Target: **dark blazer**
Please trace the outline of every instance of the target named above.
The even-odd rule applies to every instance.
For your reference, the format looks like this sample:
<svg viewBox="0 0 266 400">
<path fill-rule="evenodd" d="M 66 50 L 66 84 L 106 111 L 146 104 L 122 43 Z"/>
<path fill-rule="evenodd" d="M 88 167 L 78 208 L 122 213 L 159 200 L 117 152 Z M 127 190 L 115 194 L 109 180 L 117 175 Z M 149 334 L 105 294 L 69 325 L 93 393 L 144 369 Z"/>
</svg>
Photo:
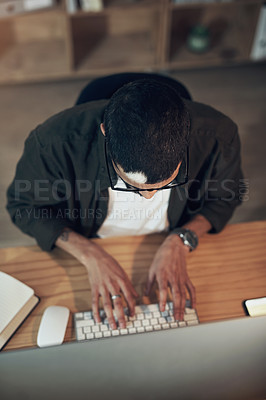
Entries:
<svg viewBox="0 0 266 400">
<path fill-rule="evenodd" d="M 70 108 L 52 117 L 32 131 L 26 141 L 23 154 L 17 165 L 15 177 L 7 192 L 8 200 L 7 209 L 14 223 L 24 232 L 35 238 L 42 249 L 48 251 L 52 249 L 56 240 L 64 227 L 68 226 L 87 237 L 95 237 L 107 214 L 109 181 L 104 151 L 104 138 L 100 130 L 104 109 L 108 100 L 99 100 Z M 243 188 L 243 180 L 240 157 L 240 143 L 236 124 L 226 116 L 210 107 L 193 101 L 184 100 L 190 114 L 191 126 L 189 152 L 189 181 L 187 185 L 171 189 L 168 211 L 170 230 L 177 228 L 197 214 L 205 216 L 211 223 L 213 233 L 221 230 L 230 218 L 235 208 L 240 202 L 240 193 Z"/>
</svg>

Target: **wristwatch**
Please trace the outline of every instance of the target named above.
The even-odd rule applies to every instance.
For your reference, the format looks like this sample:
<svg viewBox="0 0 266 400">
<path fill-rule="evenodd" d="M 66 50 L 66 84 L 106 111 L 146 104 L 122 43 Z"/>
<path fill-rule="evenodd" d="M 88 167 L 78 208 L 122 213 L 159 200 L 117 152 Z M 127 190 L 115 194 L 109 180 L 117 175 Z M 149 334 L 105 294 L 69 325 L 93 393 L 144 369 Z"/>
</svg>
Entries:
<svg viewBox="0 0 266 400">
<path fill-rule="evenodd" d="M 177 234 L 181 239 L 186 246 L 189 247 L 190 252 L 196 249 L 196 248 L 198 244 L 198 238 L 196 234 L 192 231 L 188 229 L 182 228 L 178 228 L 173 231 L 173 233 Z"/>
</svg>

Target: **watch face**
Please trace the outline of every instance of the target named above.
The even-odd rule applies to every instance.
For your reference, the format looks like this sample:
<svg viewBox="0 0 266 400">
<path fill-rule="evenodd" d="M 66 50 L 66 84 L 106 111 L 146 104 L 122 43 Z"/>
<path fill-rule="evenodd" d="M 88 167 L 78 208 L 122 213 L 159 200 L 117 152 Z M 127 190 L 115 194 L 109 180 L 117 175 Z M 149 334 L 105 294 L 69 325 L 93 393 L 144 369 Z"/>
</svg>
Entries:
<svg viewBox="0 0 266 400">
<path fill-rule="evenodd" d="M 179 235 L 179 236 L 182 240 L 184 244 L 190 248 L 190 251 L 194 250 L 197 247 L 198 243 L 198 238 L 196 234 L 192 231 L 188 229 L 184 228 L 180 228 L 176 230 L 175 233 Z"/>
<path fill-rule="evenodd" d="M 190 247 L 190 251 L 194 250 L 197 246 L 198 244 L 198 240 L 197 236 L 193 232 L 189 230 L 184 230 L 186 231 L 182 232 L 183 239 L 183 243 L 187 246 Z"/>
<path fill-rule="evenodd" d="M 185 244 L 191 247 L 191 249 L 195 249 L 196 248 L 198 243 L 197 236 L 193 234 L 194 233 L 190 231 L 186 231 L 184 235 L 184 244 Z"/>
</svg>

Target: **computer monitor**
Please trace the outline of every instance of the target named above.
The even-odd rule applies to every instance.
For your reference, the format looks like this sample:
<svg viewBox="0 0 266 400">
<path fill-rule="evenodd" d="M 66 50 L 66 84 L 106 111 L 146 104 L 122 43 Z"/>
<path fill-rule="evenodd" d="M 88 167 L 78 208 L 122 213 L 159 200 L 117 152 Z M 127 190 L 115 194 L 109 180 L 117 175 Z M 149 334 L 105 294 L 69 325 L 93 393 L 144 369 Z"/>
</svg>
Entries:
<svg viewBox="0 0 266 400">
<path fill-rule="evenodd" d="M 79 343 L 76 342 L 48 348 L 4 352 L 0 353 L 0 400 L 51 400 L 55 399 L 74 400 L 100 400 L 104 399 L 113 400 L 147 399 L 214 400 L 250 400 L 266 398 L 266 317 L 246 318 L 210 323 L 188 327 L 148 333 L 103 339 Z"/>
</svg>

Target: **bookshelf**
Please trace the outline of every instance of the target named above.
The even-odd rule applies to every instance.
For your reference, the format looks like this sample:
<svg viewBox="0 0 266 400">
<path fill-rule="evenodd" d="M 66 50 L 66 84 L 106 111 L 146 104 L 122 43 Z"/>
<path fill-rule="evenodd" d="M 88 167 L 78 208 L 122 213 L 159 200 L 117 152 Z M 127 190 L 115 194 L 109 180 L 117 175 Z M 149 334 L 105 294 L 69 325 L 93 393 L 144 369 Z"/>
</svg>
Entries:
<svg viewBox="0 0 266 400">
<path fill-rule="evenodd" d="M 126 71 L 154 71 L 204 67 L 215 65 L 230 65 L 234 63 L 251 62 L 250 54 L 260 10 L 263 0 L 232 0 L 207 2 L 203 0 L 192 3 L 177 4 L 170 0 L 103 0 L 103 10 L 95 12 L 79 9 L 68 13 L 67 0 L 59 0 L 53 8 L 0 17 L 0 84 L 95 76 Z M 197 25 L 202 25 L 208 28 L 210 42 L 207 50 L 201 54 L 188 50 L 187 39 L 191 28 Z"/>
<path fill-rule="evenodd" d="M 204 66 L 225 65 L 249 61 L 252 44 L 260 9 L 262 2 L 254 0 L 248 1 L 216 2 L 211 3 L 191 4 L 186 6 L 173 4 L 169 5 L 166 16 L 167 36 L 166 45 L 164 49 L 163 60 L 165 68 L 188 68 Z M 192 28 L 198 25 L 203 26 L 208 28 L 209 36 L 209 46 L 207 50 L 202 53 L 197 53 L 189 50 L 187 44 L 187 38 Z"/>
</svg>

